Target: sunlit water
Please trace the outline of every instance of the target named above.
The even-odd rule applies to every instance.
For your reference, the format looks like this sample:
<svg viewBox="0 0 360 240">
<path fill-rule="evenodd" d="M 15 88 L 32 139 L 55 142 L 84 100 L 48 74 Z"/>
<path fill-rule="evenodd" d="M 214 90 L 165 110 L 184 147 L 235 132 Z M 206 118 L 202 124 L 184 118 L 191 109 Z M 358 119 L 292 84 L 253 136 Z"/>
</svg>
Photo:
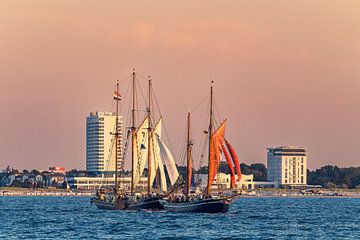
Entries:
<svg viewBox="0 0 360 240">
<path fill-rule="evenodd" d="M 98 210 L 95 206 L 89 204 L 90 199 L 85 197 L 0 197 L 0 239 L 137 239 L 156 239 L 160 238 L 167 239 L 258 239 L 291 239 L 298 238 L 313 239 L 317 238 L 322 239 L 360 239 L 360 199 L 334 198 L 242 198 L 230 207 L 230 212 L 223 214 L 177 214 L 165 212 L 154 212 L 142 211 L 138 212 Z"/>
</svg>

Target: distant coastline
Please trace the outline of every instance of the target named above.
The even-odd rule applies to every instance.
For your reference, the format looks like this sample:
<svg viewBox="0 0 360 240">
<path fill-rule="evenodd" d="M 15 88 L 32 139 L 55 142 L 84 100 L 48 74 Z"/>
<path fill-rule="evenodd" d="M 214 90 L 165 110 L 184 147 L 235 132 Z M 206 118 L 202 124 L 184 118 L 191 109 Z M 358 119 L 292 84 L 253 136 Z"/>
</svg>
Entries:
<svg viewBox="0 0 360 240">
<path fill-rule="evenodd" d="M 338 189 L 322 189 L 321 194 L 302 194 L 298 191 L 294 190 L 274 189 L 264 189 L 260 190 L 255 190 L 244 192 L 239 198 L 266 198 L 270 197 L 289 198 L 360 198 L 360 190 Z M 94 194 L 91 192 L 76 192 L 68 190 L 50 189 L 39 189 L 17 188 L 10 187 L 6 188 L 0 188 L 0 197 L 13 196 L 25 196 L 64 197 L 68 196 L 71 197 L 75 196 L 84 197 L 90 197 Z"/>
<path fill-rule="evenodd" d="M 55 190 L 51 189 L 38 189 L 18 188 L 14 188 L 10 187 L 8 188 L 4 187 L 6 188 L 0 188 L 0 197 L 3 196 L 56 196 L 60 197 L 65 196 L 84 196 L 88 197 L 92 196 L 92 192 L 77 192 L 65 190 L 61 190 L 57 189 Z"/>
</svg>

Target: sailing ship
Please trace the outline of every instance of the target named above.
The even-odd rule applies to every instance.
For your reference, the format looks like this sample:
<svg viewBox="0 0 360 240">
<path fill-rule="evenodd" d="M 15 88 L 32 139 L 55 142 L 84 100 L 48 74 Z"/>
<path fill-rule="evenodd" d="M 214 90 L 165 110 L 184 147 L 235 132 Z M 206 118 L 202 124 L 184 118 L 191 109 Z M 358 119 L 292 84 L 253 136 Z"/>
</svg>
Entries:
<svg viewBox="0 0 360 240">
<path fill-rule="evenodd" d="M 115 129 L 115 133 L 110 133 L 114 135 L 115 139 L 115 185 L 112 191 L 106 192 L 106 189 L 99 189 L 96 193 L 96 197 L 91 199 L 91 204 L 95 204 L 99 209 L 114 210 L 122 210 L 128 208 L 128 199 L 126 195 L 119 191 L 118 170 L 118 157 L 119 131 L 118 127 L 119 125 L 119 101 L 121 100 L 121 96 L 119 90 L 119 82 L 118 80 L 116 86 L 116 90 L 114 93 L 114 100 L 116 100 L 116 116 Z"/>
<path fill-rule="evenodd" d="M 153 92 L 151 79 L 149 77 L 149 95 L 147 107 L 147 113 L 144 119 L 140 125 L 136 128 L 136 108 L 137 104 L 136 93 L 136 81 L 135 72 L 133 69 L 132 80 L 132 99 L 131 126 L 128 135 L 131 135 L 131 181 L 130 192 L 119 191 L 118 176 L 117 165 L 115 171 L 115 187 L 113 193 L 106 195 L 100 191 L 97 197 L 91 201 L 100 209 L 123 210 L 123 209 L 132 210 L 149 209 L 158 210 L 162 210 L 163 206 L 159 200 L 173 192 L 176 187 L 183 184 L 176 167 L 174 158 L 169 149 L 161 138 L 163 121 L 161 117 L 153 128 L 154 118 L 152 112 L 152 98 Z M 144 195 L 138 187 L 141 177 L 144 173 L 146 164 L 147 164 L 147 190 Z M 171 184 L 170 188 L 167 187 L 164 165 L 165 165 Z M 120 99 L 116 99 L 116 112 L 118 120 L 118 102 Z M 154 184 L 158 186 L 157 190 L 153 188 Z M 128 141 L 124 150 L 126 152 Z M 119 135 L 115 133 L 115 139 Z"/>
<path fill-rule="evenodd" d="M 214 125 L 213 108 L 213 81 L 212 81 L 210 93 L 210 119 L 208 132 L 209 136 L 208 155 L 208 178 L 206 192 L 205 194 L 190 196 L 190 192 L 192 176 L 192 168 L 193 164 L 192 149 L 193 144 L 190 138 L 190 112 L 188 113 L 187 120 L 187 169 L 186 186 L 184 190 L 185 196 L 172 198 L 170 197 L 162 201 L 165 210 L 173 212 L 181 212 L 188 213 L 192 212 L 211 213 L 220 213 L 227 212 L 232 201 L 237 195 L 226 196 L 219 192 L 217 196 L 213 195 L 212 188 L 213 183 L 218 170 L 221 158 L 221 153 L 224 154 L 231 172 L 231 188 L 235 187 L 235 172 L 233 164 L 234 163 L 239 179 L 241 178 L 241 173 L 238 158 L 230 143 L 225 138 L 226 119 L 214 132 L 213 129 Z M 227 149 L 224 147 L 226 143 Z M 226 151 L 229 150 L 230 154 Z"/>
</svg>

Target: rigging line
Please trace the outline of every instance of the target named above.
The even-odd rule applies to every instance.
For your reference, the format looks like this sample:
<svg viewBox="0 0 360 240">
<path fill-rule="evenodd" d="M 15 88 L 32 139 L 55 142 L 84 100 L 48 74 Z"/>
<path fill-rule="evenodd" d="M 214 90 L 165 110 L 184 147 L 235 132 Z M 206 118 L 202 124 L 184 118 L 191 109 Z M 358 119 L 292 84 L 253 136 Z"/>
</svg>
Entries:
<svg viewBox="0 0 360 240">
<path fill-rule="evenodd" d="M 151 103 L 149 103 L 149 108 L 152 108 L 150 109 L 151 113 L 150 120 L 151 120 L 153 125 L 157 124 L 156 123 L 155 119 L 156 119 L 155 115 L 154 104 L 154 100 L 153 100 L 155 96 L 154 91 L 151 83 L 150 90 L 149 94 L 151 94 Z"/>
<path fill-rule="evenodd" d="M 137 125 L 141 124 L 142 120 L 140 120 L 139 113 L 138 108 L 139 110 L 139 101 L 137 101 L 138 95 L 137 89 L 135 86 L 135 91 L 134 93 L 136 101 L 135 103 L 135 107 L 134 112 L 135 110 L 136 118 L 137 122 L 135 122 L 135 126 L 139 126 Z M 137 78 L 136 76 L 135 79 L 135 85 L 136 87 Z M 140 86 L 139 87 L 140 89 Z"/>
<path fill-rule="evenodd" d="M 151 86 L 151 90 L 153 98 L 152 99 L 153 102 L 151 103 L 153 103 L 155 101 L 158 113 L 160 117 L 162 117 L 162 113 L 161 113 L 160 109 L 156 96 L 155 92 L 153 88 L 153 86 Z M 153 113 L 155 113 L 155 111 L 154 104 L 152 104 L 153 108 L 152 111 L 153 109 Z"/>
<path fill-rule="evenodd" d="M 214 99 L 213 103 L 214 101 L 214 109 L 216 114 L 218 118 L 219 120 L 220 118 L 220 121 L 223 121 L 223 119 L 219 111 L 218 110 L 217 103 Z M 219 125 L 219 122 L 218 123 L 216 116 L 214 119 L 216 124 Z"/>
<path fill-rule="evenodd" d="M 115 142 L 113 137 L 111 140 L 110 146 L 111 145 L 109 149 L 108 150 L 108 154 L 105 162 L 105 166 L 104 167 L 105 171 L 111 171 L 110 168 L 111 159 L 113 155 L 113 149 Z M 102 182 L 105 182 L 107 186 L 108 185 L 108 181 L 109 181 L 107 177 L 104 175 L 106 175 L 105 173 L 102 177 L 101 183 Z M 107 180 L 105 181 L 104 181 L 104 177 Z M 114 128 L 116 127 L 115 125 Z"/>
<path fill-rule="evenodd" d="M 122 166 L 121 165 L 121 170 L 124 170 L 125 165 L 125 161 L 127 154 L 127 147 L 124 146 L 128 144 L 126 139 L 125 145 L 122 145 L 121 153 L 122 152 L 121 158 L 121 162 Z M 129 83 L 127 86 L 123 99 L 125 100 L 129 94 L 131 85 L 131 81 L 129 81 Z M 125 128 L 124 130 L 124 125 L 122 125 L 122 131 L 123 129 L 126 137 L 127 132 L 126 130 L 126 126 L 128 126 L 128 124 L 129 123 L 125 122 Z M 126 114 L 126 117 L 129 122 L 128 117 L 129 115 L 130 117 L 130 105 L 128 105 L 128 110 Z M 120 107 L 120 114 L 123 116 L 122 121 L 124 124 L 123 118 L 124 120 L 124 115 L 122 109 L 123 109 L 121 104 Z M 124 138 L 124 135 L 123 136 Z"/>
<path fill-rule="evenodd" d="M 131 94 L 129 94 L 131 85 L 131 81 L 129 81 L 129 83 L 126 89 L 125 94 L 123 98 L 124 100 L 128 98 L 126 97 L 129 95 Z M 120 112 L 122 112 L 122 108 L 120 103 Z"/>
<path fill-rule="evenodd" d="M 137 73 L 137 77 L 138 76 L 143 79 L 146 80 L 148 80 L 148 76 L 145 76 L 141 74 Z"/>
<path fill-rule="evenodd" d="M 162 116 L 162 114 L 160 110 L 159 103 L 158 103 L 156 95 L 152 87 L 153 98 L 155 101 L 157 108 L 158 111 L 160 116 Z"/>
<path fill-rule="evenodd" d="M 207 134 L 204 134 L 204 131 L 208 131 L 207 121 L 208 121 L 210 113 L 209 114 L 210 106 L 207 107 L 206 115 L 204 119 L 203 125 L 203 129 L 206 129 L 201 132 L 200 140 L 201 139 L 200 143 L 199 147 L 200 146 L 198 153 L 200 154 L 199 165 L 199 169 L 202 165 L 203 157 L 205 150 L 202 151 L 201 148 L 202 145 L 204 150 L 205 148 L 206 150 L 206 145 L 208 137 L 207 138 Z"/>
<path fill-rule="evenodd" d="M 166 138 L 167 142 L 168 141 L 171 152 L 174 154 L 175 152 L 171 142 L 170 139 L 167 129 L 166 125 L 164 120 L 163 119 L 163 124 L 165 132 Z M 158 111 L 160 115 L 161 117 L 162 115 L 159 105 L 156 95 L 152 87 L 153 98 L 155 101 Z M 176 160 L 176 155 L 175 158 Z"/>
<path fill-rule="evenodd" d="M 138 85 L 138 87 L 140 90 L 141 95 L 143 98 L 143 100 L 145 104 L 146 108 L 148 108 L 148 104 L 146 100 L 145 95 L 144 95 L 139 82 L 137 78 L 136 77 L 136 81 Z"/>
<path fill-rule="evenodd" d="M 195 112 L 207 98 L 210 94 L 211 93 L 207 93 L 202 99 L 192 110 L 192 112 Z"/>
<path fill-rule="evenodd" d="M 126 89 L 125 95 L 122 96 L 122 100 L 123 100 L 127 99 L 127 95 L 128 95 L 131 84 L 131 83 L 130 81 Z M 110 110 L 112 112 L 114 112 L 115 106 L 116 101 L 112 101 L 111 103 Z M 114 86 L 114 90 L 112 91 L 116 92 L 117 88 L 116 90 L 116 83 Z M 120 114 L 121 112 L 121 103 L 120 105 Z M 124 80 L 126 80 L 130 77 L 126 77 L 128 78 Z M 123 80 L 122 82 L 124 82 Z"/>
<path fill-rule="evenodd" d="M 124 96 L 123 99 L 127 99 L 127 97 L 130 91 L 131 83 L 129 80 L 129 85 L 128 83 L 127 88 Z"/>
<path fill-rule="evenodd" d="M 180 163 L 183 165 L 185 165 L 186 148 L 187 142 L 186 138 L 187 134 L 187 128 L 185 125 L 185 129 L 183 133 L 183 138 L 181 138 L 186 140 L 184 141 L 183 142 L 181 147 L 181 151 L 180 155 L 181 153 L 180 159 Z"/>
<path fill-rule="evenodd" d="M 129 80 L 132 75 L 132 72 L 131 74 L 121 80 L 119 80 L 119 83 L 122 83 L 126 81 L 127 80 Z"/>
</svg>

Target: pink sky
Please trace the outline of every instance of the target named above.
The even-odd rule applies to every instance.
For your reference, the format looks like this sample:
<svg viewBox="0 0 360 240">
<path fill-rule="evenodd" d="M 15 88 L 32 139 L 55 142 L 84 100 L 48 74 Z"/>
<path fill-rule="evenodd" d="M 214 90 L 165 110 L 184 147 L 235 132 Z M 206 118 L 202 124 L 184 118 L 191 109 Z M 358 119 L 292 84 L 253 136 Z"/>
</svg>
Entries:
<svg viewBox="0 0 360 240">
<path fill-rule="evenodd" d="M 215 81 L 216 102 L 222 117 L 228 118 L 227 138 L 232 142 L 242 161 L 249 164 L 257 162 L 266 163 L 266 147 L 281 145 L 299 145 L 309 148 L 309 165 L 311 169 L 327 164 L 336 164 L 340 166 L 359 166 L 360 159 L 360 2 L 356 0 L 300 1 L 183 1 L 177 4 L 172 1 L 95 1 L 2 0 L 0 6 L 0 167 L 13 166 L 17 168 L 46 168 L 53 165 L 85 169 L 85 119 L 88 113 L 95 110 L 104 111 L 110 110 L 113 85 L 116 79 L 129 75 L 133 66 L 143 75 L 151 74 L 176 157 L 180 156 L 188 104 L 194 106 L 207 93 L 211 76 Z M 200 132 L 203 119 L 200 112 L 194 114 L 194 127 Z"/>
</svg>

